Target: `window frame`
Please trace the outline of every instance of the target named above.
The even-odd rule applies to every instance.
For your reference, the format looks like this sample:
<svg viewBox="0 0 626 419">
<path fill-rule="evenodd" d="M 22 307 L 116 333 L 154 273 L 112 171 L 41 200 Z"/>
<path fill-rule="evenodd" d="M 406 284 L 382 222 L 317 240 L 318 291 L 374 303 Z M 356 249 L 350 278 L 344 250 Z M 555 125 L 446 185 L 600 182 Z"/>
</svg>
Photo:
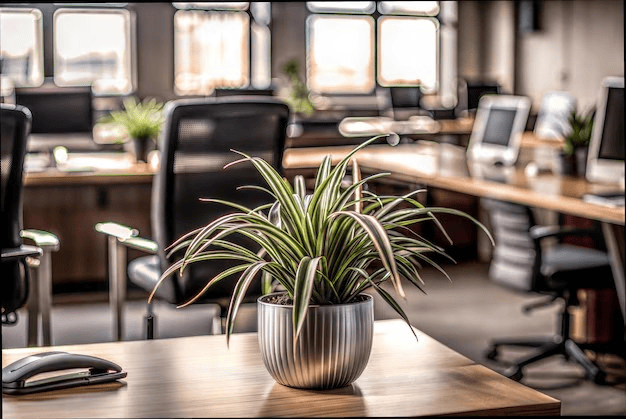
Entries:
<svg viewBox="0 0 626 419">
<path fill-rule="evenodd" d="M 329 96 L 355 96 L 374 95 L 379 88 L 385 88 L 397 85 L 384 85 L 379 82 L 379 63 L 380 59 L 379 44 L 380 33 L 379 30 L 379 17 L 401 17 L 434 19 L 437 23 L 437 46 L 436 69 L 436 87 L 426 92 L 428 94 L 441 94 L 442 90 L 442 75 L 443 66 L 442 59 L 443 53 L 442 30 L 444 26 L 452 26 L 456 28 L 456 22 L 449 23 L 443 22 L 442 2 L 438 1 L 439 10 L 436 15 L 414 14 L 402 12 L 386 13 L 380 13 L 380 5 L 381 1 L 375 1 L 375 6 L 373 11 L 369 12 L 327 11 L 312 11 L 307 2 L 305 2 L 306 12 L 306 16 L 305 21 L 308 22 L 310 17 L 314 15 L 339 16 L 369 16 L 374 19 L 373 60 L 374 86 L 372 90 L 368 92 L 356 93 L 348 93 L 339 91 L 327 92 L 321 92 L 310 90 L 314 93 Z M 309 32 L 308 27 L 305 27 L 305 53 L 306 67 L 307 87 L 311 88 L 308 81 L 310 77 Z M 415 84 L 403 84 L 397 86 L 418 86 Z"/>
<path fill-rule="evenodd" d="M 248 15 L 248 33 L 247 68 L 248 72 L 247 77 L 247 84 L 241 87 L 231 87 L 215 86 L 215 88 L 224 88 L 236 90 L 241 90 L 253 88 L 253 84 L 255 67 L 253 52 L 253 26 L 258 25 L 266 28 L 270 31 L 269 66 L 270 82 L 268 88 L 272 85 L 271 76 L 271 69 L 272 47 L 271 36 L 272 30 L 271 7 L 271 2 L 266 2 L 270 4 L 270 20 L 266 23 L 257 21 L 252 10 L 252 2 L 247 2 L 245 9 L 239 8 L 227 8 L 205 7 L 194 5 L 190 5 L 187 7 L 178 7 L 175 2 L 171 4 L 175 11 L 174 16 L 181 11 L 193 12 L 218 13 L 244 13 Z M 173 62 L 173 84 L 172 88 L 176 95 L 184 97 L 202 96 L 207 95 L 201 92 L 189 92 L 181 91 L 176 84 L 176 76 L 177 72 L 176 65 L 176 45 L 175 34 L 176 28 L 174 23 Z"/>
</svg>

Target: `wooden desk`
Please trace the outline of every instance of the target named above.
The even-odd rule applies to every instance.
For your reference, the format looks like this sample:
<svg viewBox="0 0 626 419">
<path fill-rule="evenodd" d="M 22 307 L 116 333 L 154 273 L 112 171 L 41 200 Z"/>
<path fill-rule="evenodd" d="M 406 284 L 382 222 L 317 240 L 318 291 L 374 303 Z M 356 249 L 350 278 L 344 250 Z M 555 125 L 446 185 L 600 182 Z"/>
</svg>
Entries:
<svg viewBox="0 0 626 419">
<path fill-rule="evenodd" d="M 139 229 L 146 238 L 151 234 L 150 217 L 150 206 L 151 186 L 155 171 L 154 167 L 145 163 L 137 163 L 123 153 L 98 152 L 94 153 L 69 153 L 69 165 L 63 170 L 51 166 L 40 171 L 26 172 L 24 177 L 23 218 L 25 228 L 39 229 L 52 232 L 60 238 L 60 250 L 52 255 L 52 268 L 55 287 L 73 283 L 104 283 L 106 279 L 106 238 L 94 231 L 94 224 L 104 221 L 115 221 Z M 37 163 L 38 156 L 34 154 L 32 162 Z M 88 171 L 86 166 L 92 166 Z"/>
<path fill-rule="evenodd" d="M 582 196 L 587 193 L 597 193 L 616 190 L 617 186 L 589 183 L 585 179 L 549 174 L 543 174 L 533 177 L 526 176 L 522 167 L 491 167 L 483 165 L 468 166 L 463 148 L 447 144 L 418 143 L 414 144 L 403 144 L 393 147 L 386 145 L 373 145 L 359 151 L 356 156 L 364 172 L 390 172 L 392 178 L 406 182 L 445 189 L 470 195 L 507 201 L 601 221 L 611 261 L 611 266 L 623 316 L 626 322 L 626 288 L 624 276 L 624 236 L 625 208 L 611 208 L 582 201 Z M 353 146 L 289 149 L 284 152 L 283 165 L 287 174 L 305 171 L 314 171 L 325 155 L 331 154 L 334 164 L 352 150 Z"/>
<path fill-rule="evenodd" d="M 341 134 L 347 137 L 356 137 L 373 136 L 390 132 L 394 132 L 400 135 L 418 135 L 425 134 L 432 135 L 439 134 L 470 135 L 472 130 L 474 119 L 469 117 L 450 120 L 434 120 L 427 116 L 414 116 L 406 120 L 395 120 L 389 117 L 349 117 L 342 120 L 339 125 L 339 130 Z"/>
<path fill-rule="evenodd" d="M 356 157 L 365 172 L 391 172 L 391 178 L 478 196 L 508 201 L 617 224 L 624 225 L 625 212 L 623 208 L 611 208 L 582 201 L 581 197 L 586 193 L 614 190 L 615 186 L 589 183 L 585 179 L 547 174 L 542 174 L 535 177 L 527 177 L 522 167 L 502 168 L 483 166 L 468 167 L 464 149 L 446 144 L 422 143 L 424 144 L 402 144 L 395 147 L 384 145 L 372 145 L 358 152 Z M 352 146 L 339 146 L 298 149 L 289 149 L 285 151 L 283 162 L 284 170 L 294 173 L 299 170 L 317 168 L 325 155 L 331 154 L 334 165 L 354 147 Z"/>
<path fill-rule="evenodd" d="M 50 349 L 100 356 L 120 364 L 129 374 L 122 384 L 110 384 L 22 396 L 3 396 L 3 418 L 50 417 L 78 418 L 99 417 L 255 417 L 304 416 L 337 417 L 394 416 L 415 417 L 431 415 L 560 415 L 560 401 L 504 377 L 446 347 L 418 330 L 418 343 L 401 319 L 375 322 L 375 334 L 370 361 L 361 377 L 350 386 L 330 391 L 317 391 L 293 389 L 275 383 L 263 365 L 255 333 L 234 334 L 227 350 L 224 335 L 55 347 Z M 31 349 L 3 350 L 2 366 L 39 351 Z"/>
<path fill-rule="evenodd" d="M 74 165 L 80 165 L 82 161 L 93 165 L 91 169 L 77 170 L 63 170 L 52 167 L 39 171 L 26 172 L 24 178 L 24 187 L 38 186 L 91 185 L 151 183 L 156 170 L 155 166 L 146 163 L 128 161 L 131 157 L 125 153 L 70 153 L 70 162 L 75 161 Z"/>
</svg>

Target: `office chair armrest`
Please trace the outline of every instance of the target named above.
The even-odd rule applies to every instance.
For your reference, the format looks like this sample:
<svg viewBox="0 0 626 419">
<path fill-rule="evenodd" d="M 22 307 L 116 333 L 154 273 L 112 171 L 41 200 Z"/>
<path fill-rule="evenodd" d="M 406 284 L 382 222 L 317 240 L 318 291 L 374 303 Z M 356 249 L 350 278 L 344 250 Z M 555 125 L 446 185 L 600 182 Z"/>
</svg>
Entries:
<svg viewBox="0 0 626 419">
<path fill-rule="evenodd" d="M 138 236 L 138 230 L 113 222 L 96 223 L 95 230 L 111 237 L 117 238 L 118 243 L 122 244 L 127 247 L 135 249 L 151 254 L 156 254 L 158 247 L 157 243 L 151 240 L 139 237 Z"/>
<path fill-rule="evenodd" d="M 59 251 L 60 246 L 59 239 L 52 233 L 40 230 L 29 229 L 20 231 L 20 237 L 31 240 L 39 247 L 45 252 Z"/>
<path fill-rule="evenodd" d="M 556 225 L 552 225 L 550 226 L 534 226 L 530 228 L 530 235 L 533 240 L 537 242 L 550 237 L 559 239 L 570 236 L 579 236 L 587 237 L 600 236 L 601 233 L 597 229 L 567 227 L 563 227 Z"/>
<path fill-rule="evenodd" d="M 95 224 L 95 230 L 101 233 L 118 238 L 120 240 L 124 240 L 132 237 L 136 237 L 139 233 L 139 231 L 130 227 L 118 223 L 112 222 L 103 222 Z"/>
<path fill-rule="evenodd" d="M 130 248 L 136 249 L 150 254 L 156 254 L 158 250 L 158 246 L 156 242 L 151 240 L 139 237 L 133 237 L 123 240 L 119 240 L 120 243 Z"/>
<path fill-rule="evenodd" d="M 9 248 L 1 250 L 1 261 L 5 262 L 22 259 L 28 257 L 40 257 L 43 253 L 43 249 L 33 246 L 23 245 L 16 248 Z"/>
</svg>

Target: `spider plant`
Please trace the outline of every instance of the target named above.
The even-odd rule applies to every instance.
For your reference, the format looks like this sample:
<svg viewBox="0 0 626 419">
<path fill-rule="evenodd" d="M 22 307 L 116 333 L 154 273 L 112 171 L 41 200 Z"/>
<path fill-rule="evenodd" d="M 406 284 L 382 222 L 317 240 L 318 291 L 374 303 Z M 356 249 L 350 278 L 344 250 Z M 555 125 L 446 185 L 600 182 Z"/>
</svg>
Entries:
<svg viewBox="0 0 626 419">
<path fill-rule="evenodd" d="M 265 180 L 268 187 L 246 186 L 264 191 L 274 198 L 275 202 L 255 208 L 249 208 L 230 202 L 214 199 L 204 200 L 230 206 L 236 210 L 184 235 L 168 248 L 170 254 L 184 250 L 184 255 L 164 272 L 149 298 L 151 300 L 157 288 L 164 279 L 178 270 L 181 274 L 188 265 L 202 260 L 228 259 L 240 262 L 212 278 L 198 294 L 180 307 L 191 304 L 214 284 L 235 273 L 241 273 L 232 295 L 226 320 L 227 343 L 233 328 L 235 316 L 246 291 L 259 272 L 263 273 L 265 293 L 270 291 L 268 278 L 281 285 L 293 302 L 294 346 L 302 327 L 309 305 L 347 304 L 366 289 L 373 289 L 409 324 L 408 318 L 394 297 L 380 285 L 389 280 L 398 296 L 405 299 L 402 277 L 423 292 L 423 281 L 418 271 L 422 263 L 432 265 L 449 279 L 448 275 L 428 254 L 446 255 L 444 249 L 415 234 L 407 227 L 422 222 L 433 222 L 443 230 L 435 215 L 439 213 L 454 214 L 469 218 L 491 237 L 485 227 L 472 217 L 455 209 L 426 207 L 413 198 L 420 190 L 401 196 L 379 196 L 363 190 L 363 184 L 390 174 L 380 173 L 360 179 L 358 166 L 353 159 L 353 183 L 346 186 L 342 183 L 354 154 L 382 136 L 377 136 L 356 147 L 333 168 L 330 155 L 324 158 L 318 170 L 313 193 L 307 195 L 303 177 L 296 177 L 293 186 L 264 160 L 234 151 L 243 157 L 227 166 L 251 162 Z M 262 250 L 256 253 L 229 241 L 228 237 L 237 234 L 246 236 L 258 244 Z M 409 203 L 408 208 L 401 208 L 400 203 Z"/>
<path fill-rule="evenodd" d="M 589 145 L 593 128 L 595 113 L 595 109 L 591 108 L 587 113 L 579 114 L 574 111 L 571 112 L 568 118 L 569 126 L 569 131 L 565 136 L 563 150 L 566 155 L 573 155 L 577 148 L 587 148 Z"/>
<path fill-rule="evenodd" d="M 141 139 L 156 138 L 159 134 L 164 121 L 163 112 L 163 103 L 157 102 L 155 98 L 142 102 L 138 102 L 133 96 L 124 101 L 124 109 L 112 112 L 107 116 L 102 118 L 99 122 L 115 123 L 124 127 L 132 138 Z"/>
</svg>

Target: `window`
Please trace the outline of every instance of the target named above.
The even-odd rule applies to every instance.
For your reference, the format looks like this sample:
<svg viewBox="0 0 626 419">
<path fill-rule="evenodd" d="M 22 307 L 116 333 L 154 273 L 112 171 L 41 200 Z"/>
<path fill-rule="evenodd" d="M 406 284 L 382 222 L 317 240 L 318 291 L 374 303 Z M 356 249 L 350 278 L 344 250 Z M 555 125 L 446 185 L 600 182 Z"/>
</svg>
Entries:
<svg viewBox="0 0 626 419">
<path fill-rule="evenodd" d="M 438 23 L 435 19 L 400 16 L 383 16 L 378 19 L 378 81 L 382 86 L 401 85 L 421 85 L 425 91 L 431 91 L 437 88 L 438 36 Z"/>
<path fill-rule="evenodd" d="M 374 30 L 374 20 L 368 16 L 328 16 L 314 15 L 309 17 L 307 23 L 309 38 L 307 49 L 309 53 L 308 83 L 311 90 L 319 92 L 366 93 L 371 91 L 375 87 L 373 62 Z"/>
<path fill-rule="evenodd" d="M 8 77 L 15 86 L 38 86 L 42 84 L 44 79 L 43 67 L 42 18 L 41 11 L 34 9 L 15 9 L 1 8 L 0 13 L 0 70 L 2 75 Z"/>
<path fill-rule="evenodd" d="M 95 94 L 129 94 L 133 88 L 133 78 L 131 24 L 131 16 L 129 11 L 124 9 L 109 10 L 93 9 L 59 9 L 54 14 L 54 82 L 60 86 L 92 85 Z"/>
<path fill-rule="evenodd" d="M 270 38 L 269 25 L 271 17 L 269 2 L 214 2 L 210 3 L 174 3 L 175 7 L 182 9 L 176 12 L 174 19 L 175 41 L 174 45 L 175 59 L 175 90 L 181 94 L 211 94 L 216 87 L 233 88 L 244 88 L 250 86 L 257 88 L 268 88 L 271 82 L 270 69 Z"/>
<path fill-rule="evenodd" d="M 307 20 L 307 75 L 309 87 L 317 93 L 371 93 L 376 86 L 420 85 L 425 92 L 437 92 L 440 87 L 440 6 L 438 1 L 382 1 L 378 2 L 364 1 L 348 2 L 307 2 L 307 8 L 313 13 Z"/>
</svg>

